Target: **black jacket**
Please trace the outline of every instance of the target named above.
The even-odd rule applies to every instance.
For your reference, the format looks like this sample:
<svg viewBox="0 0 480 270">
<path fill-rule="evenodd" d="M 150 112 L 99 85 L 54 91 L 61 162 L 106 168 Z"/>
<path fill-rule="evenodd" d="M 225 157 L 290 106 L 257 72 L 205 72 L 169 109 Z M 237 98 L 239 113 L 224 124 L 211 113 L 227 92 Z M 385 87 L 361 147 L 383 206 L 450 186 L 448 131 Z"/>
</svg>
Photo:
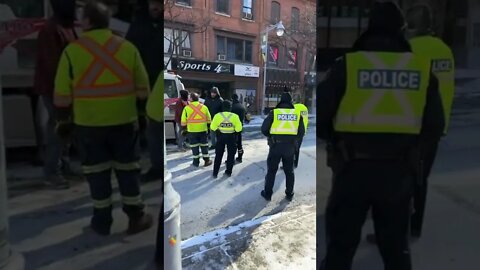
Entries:
<svg viewBox="0 0 480 270">
<path fill-rule="evenodd" d="M 212 118 L 218 113 L 222 112 L 223 110 L 223 98 L 221 97 L 219 92 L 217 90 L 217 95 L 215 98 L 211 98 L 211 96 L 207 97 L 204 104 L 208 108 Z"/>
<path fill-rule="evenodd" d="M 241 122 L 243 123 L 245 118 L 246 110 L 244 106 L 237 100 L 233 100 L 232 105 L 232 112 L 238 115 L 239 117 Z"/>
<path fill-rule="evenodd" d="M 277 140 L 284 142 L 292 142 L 296 140 L 300 140 L 305 134 L 305 129 L 302 117 L 300 119 L 299 127 L 297 135 L 271 135 L 270 132 L 271 126 L 273 122 L 273 110 L 272 110 L 265 119 L 263 123 L 261 128 L 263 135 L 270 138 L 271 137 Z M 276 108 L 293 109 L 295 109 L 294 108 L 293 104 L 289 103 L 281 103 L 276 106 Z"/>
<path fill-rule="evenodd" d="M 163 32 L 163 23 L 152 20 L 148 14 L 148 9 L 144 10 L 142 9 L 138 14 L 135 21 L 131 25 L 126 35 L 126 39 L 133 43 L 139 51 L 149 77 L 150 87 L 152 89 L 160 73 L 163 69 L 164 62 L 163 49 L 163 41 L 164 37 Z"/>
<path fill-rule="evenodd" d="M 346 90 L 346 62 L 344 58 L 339 58 L 332 68 L 328 71 L 324 80 L 318 85 L 317 92 L 317 134 L 318 138 L 324 140 L 334 143 L 342 141 L 356 150 L 363 152 L 375 154 L 395 154 L 408 152 L 419 143 L 419 137 L 423 141 L 431 142 L 439 139 L 442 135 L 445 123 L 441 99 L 438 87 L 438 80 L 431 74 L 428 88 L 426 105 L 424 110 L 423 123 L 420 136 L 413 135 L 393 134 L 363 134 L 355 133 L 335 132 L 333 126 L 333 121 Z M 358 39 L 351 51 L 377 51 L 400 52 L 411 52 L 410 44 L 400 35 L 384 34 L 386 33 L 377 34 L 367 31 Z"/>
</svg>

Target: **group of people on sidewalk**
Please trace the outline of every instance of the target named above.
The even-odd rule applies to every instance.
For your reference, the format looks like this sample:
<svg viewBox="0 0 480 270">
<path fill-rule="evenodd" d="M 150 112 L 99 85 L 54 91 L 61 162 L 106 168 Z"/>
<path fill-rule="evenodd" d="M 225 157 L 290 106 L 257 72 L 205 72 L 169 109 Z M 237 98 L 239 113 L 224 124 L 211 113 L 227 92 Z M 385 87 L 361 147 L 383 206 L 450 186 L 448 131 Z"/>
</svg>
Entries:
<svg viewBox="0 0 480 270">
<path fill-rule="evenodd" d="M 153 217 L 146 212 L 139 181 L 161 181 L 163 177 L 163 97 L 163 52 L 159 49 L 163 41 L 163 1 L 149 0 L 139 11 L 124 40 L 108 28 L 112 13 L 109 7 L 101 1 L 86 1 L 81 18 L 76 18 L 76 0 L 50 0 L 54 14 L 39 33 L 35 80 L 35 91 L 41 98 L 48 113 L 48 123 L 46 127 L 45 183 L 57 189 L 68 189 L 70 185 L 64 176 L 70 172 L 68 161 L 69 147 L 73 145 L 80 155 L 82 166 L 81 174 L 88 180 L 93 204 L 93 215 L 89 226 L 96 234 L 109 235 L 113 223 L 112 212 L 113 207 L 111 178 L 114 171 L 118 183 L 123 205 L 123 210 L 129 218 L 127 234 L 136 234 L 153 226 Z M 141 176 L 139 139 L 148 128 L 148 145 L 152 166 L 146 174 Z M 78 35 L 74 25 L 77 20 L 84 32 Z"/>
</svg>

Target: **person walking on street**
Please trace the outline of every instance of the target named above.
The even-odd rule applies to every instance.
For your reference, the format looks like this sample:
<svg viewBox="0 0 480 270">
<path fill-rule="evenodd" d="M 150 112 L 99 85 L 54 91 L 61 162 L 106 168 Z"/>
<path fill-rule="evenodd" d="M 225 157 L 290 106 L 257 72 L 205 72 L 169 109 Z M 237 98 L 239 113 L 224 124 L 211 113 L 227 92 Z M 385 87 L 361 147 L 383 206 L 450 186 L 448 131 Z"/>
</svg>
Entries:
<svg viewBox="0 0 480 270">
<path fill-rule="evenodd" d="M 109 31 L 110 10 L 105 4 L 95 1 L 90 1 L 85 5 L 82 21 L 84 32 L 80 38 L 66 47 L 60 59 L 56 77 L 54 102 L 58 113 L 57 133 L 63 138 L 74 131 L 82 154 L 82 167 L 88 181 L 93 202 L 93 216 L 90 224 L 93 231 L 101 235 L 109 235 L 113 221 L 112 214 L 112 195 L 111 172 L 115 172 L 123 202 L 123 210 L 129 218 L 128 234 L 134 234 L 150 228 L 153 222 L 153 217 L 145 212 L 140 190 L 139 177 L 140 172 L 139 155 L 137 150 L 138 128 L 137 122 L 138 114 L 137 109 L 144 110 L 149 91 L 148 77 L 139 54 L 134 45 Z"/>
<path fill-rule="evenodd" d="M 208 109 L 212 117 L 213 117 L 218 113 L 222 111 L 222 106 L 223 98 L 221 97 L 219 89 L 217 87 L 213 87 L 210 91 L 210 97 L 205 98 L 205 105 Z M 216 143 L 216 136 L 215 132 L 210 132 L 210 135 L 211 145 L 210 149 L 215 149 Z"/>
<path fill-rule="evenodd" d="M 408 237 L 411 208 L 411 197 L 420 166 L 418 147 L 420 138 L 435 140 L 440 137 L 444 128 L 444 120 L 441 100 L 438 89 L 438 81 L 430 72 L 428 61 L 412 53 L 410 45 L 403 35 L 405 21 L 401 11 L 395 2 L 391 1 L 375 2 L 371 11 L 367 30 L 359 37 L 350 53 L 337 60 L 317 89 L 318 100 L 317 111 L 318 123 L 317 134 L 319 139 L 326 140 L 331 147 L 328 158 L 334 174 L 333 184 L 326 210 L 327 253 L 320 269 L 329 270 L 351 270 L 354 255 L 361 238 L 362 228 L 369 210 L 371 209 L 380 252 L 386 269 L 411 270 L 412 266 Z"/>
<path fill-rule="evenodd" d="M 189 92 L 186 90 L 180 90 L 180 97 L 176 103 L 175 106 L 175 127 L 177 139 L 177 144 L 180 151 L 186 151 L 185 145 L 185 138 L 182 134 L 181 119 L 183 110 L 188 104 L 188 98 Z"/>
<path fill-rule="evenodd" d="M 241 123 L 243 124 L 245 120 L 246 110 L 246 109 L 241 102 L 240 104 L 239 98 L 237 94 L 233 94 L 232 99 L 232 113 L 236 114 L 239 118 Z M 235 160 L 239 163 L 243 163 L 243 156 L 244 152 L 242 142 L 242 132 L 238 132 L 236 138 L 236 144 L 238 156 Z"/>
<path fill-rule="evenodd" d="M 276 175 L 280 161 L 282 161 L 284 171 L 286 178 L 286 198 L 291 201 L 294 195 L 294 158 L 297 141 L 304 136 L 305 132 L 304 123 L 299 111 L 294 108 L 291 95 L 287 92 L 284 92 L 281 97 L 280 103 L 270 112 L 264 121 L 261 128 L 263 134 L 268 138 L 269 147 L 269 152 L 267 160 L 267 174 L 265 178 L 265 183 L 264 190 L 261 191 L 261 195 L 265 200 L 270 201 L 273 193 L 273 189 Z"/>
<path fill-rule="evenodd" d="M 443 105 L 445 122 L 444 136 L 446 135 L 450 118 L 455 88 L 454 59 L 452 51 L 442 40 L 434 36 L 432 29 L 433 23 L 432 13 L 429 6 L 425 4 L 416 4 L 407 10 L 406 18 L 408 27 L 407 31 L 407 35 L 410 39 L 410 43 L 413 53 L 426 58 L 431 64 L 431 70 L 438 80 L 440 93 Z M 415 240 L 421 238 L 428 186 L 428 179 L 432 169 L 438 148 L 439 140 L 423 141 L 420 146 L 423 161 L 422 176 L 422 181 L 419 181 L 415 187 L 413 199 L 413 213 L 411 217 L 411 221 L 410 236 Z M 376 239 L 374 234 L 369 234 L 366 239 L 371 243 L 376 243 Z"/>
<path fill-rule="evenodd" d="M 210 127 L 212 131 L 216 133 L 218 139 L 215 152 L 215 156 L 213 172 L 213 177 L 217 178 L 225 150 L 225 145 L 227 148 L 227 158 L 225 174 L 228 178 L 231 176 L 235 160 L 236 146 L 236 137 L 242 130 L 242 123 L 238 115 L 232 112 L 232 103 L 226 99 L 223 103 L 223 110 L 214 117 Z"/>
<path fill-rule="evenodd" d="M 300 111 L 304 124 L 305 130 L 305 134 L 306 134 L 308 126 L 309 119 L 308 118 L 308 109 L 305 105 L 300 103 L 295 103 L 294 106 L 296 110 Z M 299 163 L 299 161 L 300 149 L 303 142 L 303 137 L 302 137 L 298 140 L 296 148 L 295 153 L 294 167 L 297 168 Z"/>
<path fill-rule="evenodd" d="M 55 75 L 60 57 L 64 49 L 68 44 L 76 39 L 77 35 L 74 28 L 75 14 L 75 0 L 50 0 L 53 11 L 53 15 L 39 32 L 37 43 L 37 53 L 34 84 L 34 92 L 40 96 L 48 114 L 46 130 L 46 145 L 44 161 L 44 170 L 45 182 L 47 185 L 57 189 L 69 189 L 69 182 L 65 179 L 64 175 L 74 175 L 70 167 L 68 155 L 69 145 L 69 138 L 63 140 L 55 134 L 55 127 L 56 121 L 54 101 L 54 87 Z M 62 158 L 63 152 L 65 154 Z"/>
<path fill-rule="evenodd" d="M 146 111 L 149 123 L 147 128 L 149 156 L 151 164 L 151 166 L 147 172 L 143 175 L 141 177 L 142 182 L 163 181 L 164 177 L 164 165 L 163 161 L 164 155 L 164 143 L 162 139 L 164 136 L 164 118 L 163 95 L 164 91 L 163 86 L 164 77 L 162 72 L 158 77 L 153 89 L 148 99 L 146 107 Z"/>
<path fill-rule="evenodd" d="M 200 162 L 200 157 L 203 157 L 204 161 L 204 166 L 206 167 L 212 164 L 208 150 L 208 137 L 207 139 L 208 126 L 211 122 L 211 116 L 207 107 L 199 102 L 199 95 L 191 92 L 190 97 L 192 101 L 185 107 L 182 114 L 181 123 L 182 127 L 187 129 L 182 131 L 182 133 L 187 134 L 193 155 L 193 166 L 198 167 Z M 200 153 L 200 148 L 201 150 L 201 156 Z"/>
</svg>

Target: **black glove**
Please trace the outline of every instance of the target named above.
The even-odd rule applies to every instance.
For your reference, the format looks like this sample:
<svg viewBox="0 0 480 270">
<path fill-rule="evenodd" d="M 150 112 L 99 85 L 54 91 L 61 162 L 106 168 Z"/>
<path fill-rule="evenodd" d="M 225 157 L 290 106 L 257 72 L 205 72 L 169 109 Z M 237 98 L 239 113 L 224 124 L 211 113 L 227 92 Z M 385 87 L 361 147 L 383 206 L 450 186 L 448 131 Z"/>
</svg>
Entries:
<svg viewBox="0 0 480 270">
<path fill-rule="evenodd" d="M 185 128 L 181 130 L 181 135 L 185 137 L 186 135 L 187 137 L 188 133 L 187 128 L 186 130 Z"/>
<path fill-rule="evenodd" d="M 58 136 L 62 139 L 66 140 L 72 137 L 73 132 L 74 128 L 74 124 L 70 122 L 58 122 L 55 128 L 55 131 L 57 135 Z"/>
</svg>

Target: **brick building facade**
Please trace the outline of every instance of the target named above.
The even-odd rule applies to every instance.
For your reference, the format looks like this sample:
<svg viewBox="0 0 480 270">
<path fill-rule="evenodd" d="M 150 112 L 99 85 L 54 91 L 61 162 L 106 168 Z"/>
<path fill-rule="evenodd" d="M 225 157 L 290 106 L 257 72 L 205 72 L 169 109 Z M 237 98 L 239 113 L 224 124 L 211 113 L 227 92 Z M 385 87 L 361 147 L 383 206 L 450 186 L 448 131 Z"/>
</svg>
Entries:
<svg viewBox="0 0 480 270">
<path fill-rule="evenodd" d="M 204 1 L 182 0 L 170 0 L 165 2 L 164 16 L 165 20 L 165 62 L 167 69 L 176 71 L 181 76 L 186 89 L 203 94 L 213 86 L 217 86 L 224 98 L 230 99 L 233 93 L 239 94 L 243 101 L 250 103 L 252 111 L 258 112 L 261 107 L 261 98 L 264 93 L 263 86 L 263 58 L 261 54 L 261 34 L 270 23 L 272 14 L 272 5 L 280 5 L 280 16 L 274 7 L 274 16 L 283 20 L 291 17 L 291 11 L 296 12 L 294 17 L 305 12 L 308 3 L 314 7 L 315 1 L 297 0 L 280 1 L 240 0 L 222 0 Z M 304 87 L 304 68 L 305 64 L 301 65 L 297 58 L 304 60 L 306 55 L 305 50 L 286 41 L 280 42 L 295 55 L 295 64 L 288 66 L 287 54 L 289 51 L 281 46 L 278 54 L 277 63 L 271 63 L 267 71 L 267 91 L 272 92 L 278 90 L 273 87 L 280 83 L 287 84 L 296 90 Z M 285 25 L 286 33 L 292 33 L 289 25 Z M 275 34 L 272 30 L 270 37 Z"/>
</svg>

